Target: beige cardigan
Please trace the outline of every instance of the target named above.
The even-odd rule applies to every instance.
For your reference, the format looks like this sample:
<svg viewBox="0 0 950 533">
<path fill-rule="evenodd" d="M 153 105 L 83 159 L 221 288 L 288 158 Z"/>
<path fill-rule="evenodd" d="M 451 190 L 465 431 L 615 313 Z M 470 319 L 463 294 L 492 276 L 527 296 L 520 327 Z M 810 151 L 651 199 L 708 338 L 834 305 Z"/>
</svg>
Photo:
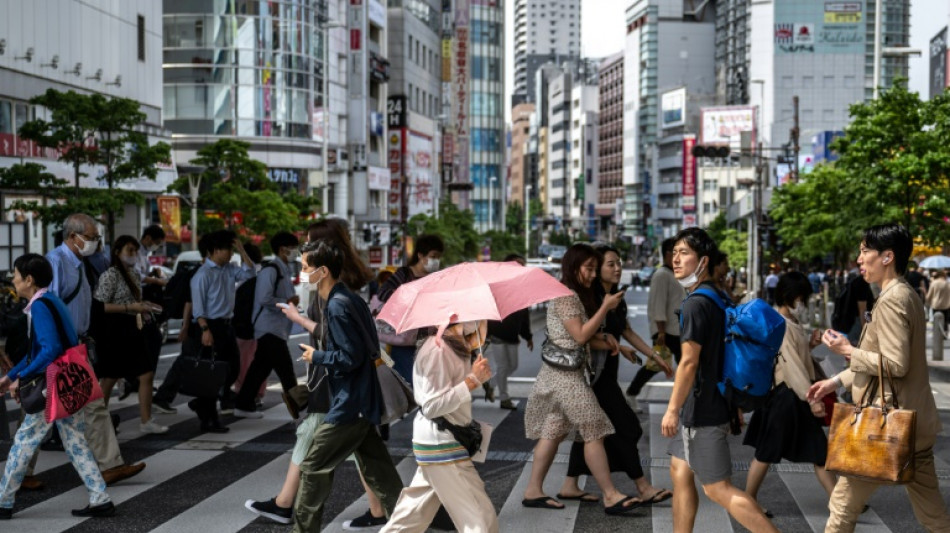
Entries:
<svg viewBox="0 0 950 533">
<path fill-rule="evenodd" d="M 786 323 L 786 331 L 774 371 L 775 384 L 784 382 L 802 401 L 806 401 L 808 390 L 815 378 L 815 372 L 809 345 L 809 339 L 803 327 L 796 320 L 784 316 Z"/>
</svg>

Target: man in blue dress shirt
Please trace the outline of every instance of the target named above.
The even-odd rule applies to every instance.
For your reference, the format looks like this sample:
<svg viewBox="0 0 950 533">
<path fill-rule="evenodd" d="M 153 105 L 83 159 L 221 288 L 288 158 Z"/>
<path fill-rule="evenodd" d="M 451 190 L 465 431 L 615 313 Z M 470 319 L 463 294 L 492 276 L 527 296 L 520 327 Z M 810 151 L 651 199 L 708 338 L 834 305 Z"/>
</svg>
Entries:
<svg viewBox="0 0 950 533">
<path fill-rule="evenodd" d="M 93 302 L 93 289 L 90 285 L 83 259 L 95 254 L 102 238 L 94 219 L 86 214 L 77 213 L 69 216 L 63 224 L 63 243 L 46 255 L 53 268 L 53 280 L 48 289 L 60 297 L 66 306 L 80 339 L 84 339 L 89 329 Z M 85 417 L 85 436 L 101 470 L 104 479 L 108 486 L 137 474 L 145 468 L 145 463 L 126 465 L 121 455 L 112 421 L 102 399 L 90 403 L 83 410 Z"/>
<path fill-rule="evenodd" d="M 221 390 L 224 406 L 231 386 L 236 380 L 239 373 L 239 353 L 234 330 L 231 323 L 233 315 L 237 282 L 252 278 L 256 275 L 254 264 L 233 232 L 224 229 L 207 235 L 208 256 L 191 281 L 193 327 L 189 328 L 194 342 L 200 338 L 201 347 L 213 347 L 215 358 L 229 363 L 229 372 Z M 220 423 L 215 405 L 216 398 L 196 398 L 188 404 L 199 416 L 202 431 L 224 433 L 229 429 Z M 243 261 L 240 267 L 230 263 L 234 249 L 238 251 Z"/>
</svg>

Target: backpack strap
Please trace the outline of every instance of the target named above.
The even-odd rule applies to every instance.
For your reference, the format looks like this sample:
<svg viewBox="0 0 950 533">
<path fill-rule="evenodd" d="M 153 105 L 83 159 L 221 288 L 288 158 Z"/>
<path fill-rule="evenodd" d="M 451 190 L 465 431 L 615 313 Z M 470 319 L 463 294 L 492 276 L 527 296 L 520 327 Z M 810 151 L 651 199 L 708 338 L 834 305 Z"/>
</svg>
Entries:
<svg viewBox="0 0 950 533">
<path fill-rule="evenodd" d="M 279 282 L 283 277 L 277 265 L 272 262 L 269 262 L 261 267 L 263 271 L 263 268 L 273 267 L 277 273 L 274 284 L 274 291 L 276 294 L 277 287 Z M 251 326 L 256 325 L 256 321 L 262 313 L 265 307 L 262 305 L 252 320 Z"/>
<path fill-rule="evenodd" d="M 52 315 L 57 327 L 57 330 L 64 349 L 68 349 L 75 346 L 68 337 L 60 314 L 52 302 L 40 297 L 33 303 L 42 302 L 48 309 Z"/>
<path fill-rule="evenodd" d="M 729 307 L 725 302 L 720 294 L 716 291 L 712 290 L 708 288 L 699 288 L 692 292 L 686 299 L 694 295 L 701 295 L 706 297 L 711 300 L 715 303 L 724 311 Z"/>
</svg>

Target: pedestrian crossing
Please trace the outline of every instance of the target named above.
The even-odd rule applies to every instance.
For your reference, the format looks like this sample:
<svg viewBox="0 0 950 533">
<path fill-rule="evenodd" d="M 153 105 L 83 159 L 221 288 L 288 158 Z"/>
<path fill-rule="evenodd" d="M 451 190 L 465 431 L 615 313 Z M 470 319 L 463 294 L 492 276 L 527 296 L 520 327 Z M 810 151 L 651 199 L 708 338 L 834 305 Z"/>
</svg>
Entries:
<svg viewBox="0 0 950 533">
<path fill-rule="evenodd" d="M 219 532 L 287 532 L 288 526 L 274 524 L 243 509 L 245 499 L 269 499 L 278 492 L 286 474 L 295 430 L 275 391 L 267 394 L 263 419 L 222 418 L 231 429 L 227 434 L 204 434 L 183 400 L 176 415 L 159 415 L 159 422 L 172 427 L 166 435 L 142 435 L 138 430 L 137 408 L 132 400 L 112 403 L 111 410 L 123 419 L 118 433 L 126 462 L 146 461 L 148 467 L 139 475 L 109 488 L 109 493 L 117 507 L 117 516 L 107 519 L 83 519 L 71 517 L 68 511 L 86 505 L 86 491 L 61 452 L 40 452 L 36 475 L 49 486 L 42 492 L 20 492 L 10 530 L 20 532 L 92 531 Z M 565 500 L 565 510 L 526 509 L 520 504 L 531 473 L 532 443 L 524 439 L 524 397 L 520 398 L 517 411 L 504 410 L 479 398 L 472 403 L 475 418 L 493 425 L 492 449 L 485 464 L 476 465 L 499 517 L 502 532 L 539 532 L 672 531 L 672 502 L 641 508 L 622 517 L 605 516 L 601 505 Z M 827 517 L 827 498 L 808 465 L 780 464 L 768 476 L 760 492 L 760 503 L 775 513 L 775 524 L 783 531 L 822 531 Z M 671 488 L 666 450 L 669 440 L 660 436 L 659 427 L 669 390 L 668 382 L 650 383 L 640 403 L 645 412 L 639 416 L 646 432 L 638 445 L 645 471 L 655 486 Z M 856 531 L 864 533 L 923 531 L 915 520 L 902 487 L 886 487 L 876 494 Z M 352 460 L 339 467 L 325 511 L 323 532 L 341 532 L 345 522 L 363 514 L 368 507 Z M 411 417 L 393 424 L 388 446 L 404 483 L 408 484 L 416 468 L 410 453 Z M 696 531 L 720 532 L 743 531 L 722 509 L 708 500 L 700 490 Z M 556 495 L 566 473 L 570 442 L 564 442 L 546 479 L 545 492 Z M 733 483 L 742 488 L 752 449 L 741 445 L 741 437 L 731 437 L 734 465 Z M 636 495 L 635 484 L 624 476 L 613 475 L 620 491 Z M 950 468 L 938 450 L 937 469 L 942 480 L 950 479 Z M 581 487 L 595 493 L 600 492 L 593 479 L 581 479 Z M 0 452 L 5 461 L 10 442 L 0 442 Z"/>
</svg>

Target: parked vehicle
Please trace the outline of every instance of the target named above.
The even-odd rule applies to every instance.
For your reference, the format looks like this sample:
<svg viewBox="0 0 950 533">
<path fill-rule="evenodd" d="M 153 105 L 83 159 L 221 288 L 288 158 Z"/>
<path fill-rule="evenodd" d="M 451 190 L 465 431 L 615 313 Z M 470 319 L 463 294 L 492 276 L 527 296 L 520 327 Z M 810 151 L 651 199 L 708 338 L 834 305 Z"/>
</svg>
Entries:
<svg viewBox="0 0 950 533">
<path fill-rule="evenodd" d="M 640 285 L 645 287 L 650 285 L 651 280 L 657 268 L 648 266 L 640 269 L 638 273 L 638 280 Z"/>
</svg>

